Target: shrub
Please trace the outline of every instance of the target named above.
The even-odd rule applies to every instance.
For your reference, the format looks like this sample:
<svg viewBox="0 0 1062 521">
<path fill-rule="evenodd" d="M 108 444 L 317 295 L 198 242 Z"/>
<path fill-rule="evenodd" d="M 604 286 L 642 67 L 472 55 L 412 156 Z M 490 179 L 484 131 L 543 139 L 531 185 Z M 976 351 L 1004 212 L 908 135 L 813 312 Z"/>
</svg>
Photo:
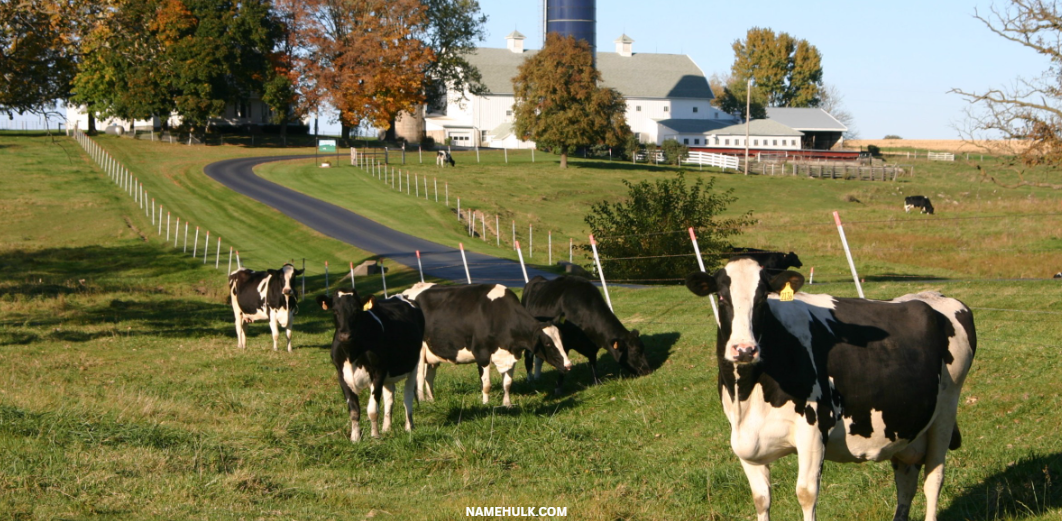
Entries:
<svg viewBox="0 0 1062 521">
<path fill-rule="evenodd" d="M 667 139 L 662 143 L 661 147 L 663 151 L 666 163 L 677 165 L 681 165 L 681 161 L 687 158 L 689 154 L 689 148 L 674 139 Z"/>
<path fill-rule="evenodd" d="M 894 135 L 890 134 L 891 135 L 887 135 L 882 139 L 889 140 L 899 140 L 904 139 L 898 135 Z"/>
<path fill-rule="evenodd" d="M 719 265 L 725 256 L 719 253 L 732 249 L 728 239 L 740 233 L 739 227 L 753 223 L 751 211 L 737 218 L 717 219 L 735 199 L 732 190 L 714 192 L 715 178 L 699 179 L 691 186 L 687 185 L 683 172 L 679 172 L 674 178 L 658 180 L 652 184 L 646 180 L 636 184 L 623 180 L 629 191 L 627 200 L 615 203 L 605 201 L 592 205 L 590 213 L 584 219 L 596 239 L 606 275 L 609 279 L 645 282 L 662 282 L 681 278 L 698 267 L 687 231 L 689 227 L 695 228 L 707 269 Z M 585 244 L 582 249 L 590 255 L 591 247 Z M 650 259 L 629 259 L 648 256 L 657 257 Z"/>
<path fill-rule="evenodd" d="M 435 146 L 435 139 L 429 136 L 425 136 L 421 141 L 421 147 L 425 150 L 432 150 Z"/>
</svg>

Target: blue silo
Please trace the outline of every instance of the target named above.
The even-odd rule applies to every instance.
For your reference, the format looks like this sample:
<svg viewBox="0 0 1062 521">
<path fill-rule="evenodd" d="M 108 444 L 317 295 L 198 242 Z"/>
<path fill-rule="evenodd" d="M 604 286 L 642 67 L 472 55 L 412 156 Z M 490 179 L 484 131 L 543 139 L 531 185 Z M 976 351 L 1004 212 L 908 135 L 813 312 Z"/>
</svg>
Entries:
<svg viewBox="0 0 1062 521">
<path fill-rule="evenodd" d="M 584 40 L 590 44 L 591 51 L 596 54 L 596 0 L 545 0 L 545 33 L 556 33 L 566 36 L 570 36 Z"/>
</svg>

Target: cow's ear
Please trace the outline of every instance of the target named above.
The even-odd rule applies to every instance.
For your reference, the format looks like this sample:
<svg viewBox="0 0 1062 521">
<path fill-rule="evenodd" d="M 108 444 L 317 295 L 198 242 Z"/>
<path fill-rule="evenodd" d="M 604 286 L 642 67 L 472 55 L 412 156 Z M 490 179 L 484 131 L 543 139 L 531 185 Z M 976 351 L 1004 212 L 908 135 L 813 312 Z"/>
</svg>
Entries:
<svg viewBox="0 0 1062 521">
<path fill-rule="evenodd" d="M 691 292 L 698 296 L 703 297 L 719 291 L 714 277 L 705 272 L 697 271 L 689 274 L 686 278 L 686 286 Z"/>
<path fill-rule="evenodd" d="M 363 311 L 368 311 L 372 309 L 374 307 L 375 303 L 375 296 L 373 295 L 369 295 L 371 296 L 367 299 L 363 305 Z"/>
<path fill-rule="evenodd" d="M 332 297 L 324 295 L 320 295 L 316 297 L 316 301 L 320 307 L 324 310 L 329 310 L 332 306 Z"/>
<path fill-rule="evenodd" d="M 292 276 L 298 276 L 303 274 L 304 272 L 304 270 L 296 269 L 294 271 L 294 275 Z"/>
<path fill-rule="evenodd" d="M 774 292 L 779 292 L 785 288 L 787 283 L 794 292 L 799 291 L 804 283 L 805 279 L 803 275 L 797 272 L 787 270 L 771 278 L 770 283 L 771 290 Z"/>
</svg>

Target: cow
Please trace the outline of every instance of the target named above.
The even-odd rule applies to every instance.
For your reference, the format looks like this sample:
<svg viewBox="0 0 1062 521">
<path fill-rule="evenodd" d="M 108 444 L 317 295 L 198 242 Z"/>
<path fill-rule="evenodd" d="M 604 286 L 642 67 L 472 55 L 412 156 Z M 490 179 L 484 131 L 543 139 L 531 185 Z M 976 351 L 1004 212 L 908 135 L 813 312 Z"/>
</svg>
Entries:
<svg viewBox="0 0 1062 521">
<path fill-rule="evenodd" d="M 905 197 L 905 201 L 904 208 L 906 213 L 909 213 L 912 209 L 919 208 L 923 214 L 934 214 L 934 209 L 928 197 L 918 195 L 914 196 L 909 196 Z"/>
<path fill-rule="evenodd" d="M 316 300 L 323 309 L 332 311 L 335 325 L 331 354 L 348 408 L 351 425 L 351 442 L 357 442 L 361 440 L 359 394 L 366 388 L 371 389 L 367 409 L 372 437 L 377 438 L 381 435 L 377 427 L 378 409 L 382 397 L 384 413 L 382 433 L 390 430 L 395 382 L 407 379 L 404 390 L 405 428 L 409 432 L 413 429 L 412 410 L 424 331 L 424 315 L 416 305 L 402 297 L 378 300 L 373 295 L 363 301 L 353 288 L 336 290 L 335 296 L 318 296 Z"/>
<path fill-rule="evenodd" d="M 556 317 L 547 321 L 539 321 L 526 310 L 512 291 L 500 284 L 477 284 L 457 286 L 437 286 L 431 283 L 418 283 L 403 293 L 407 298 L 414 300 L 424 313 L 426 322 L 420 374 L 418 376 L 418 398 L 427 401 L 434 400 L 434 378 L 437 367 L 444 362 L 455 364 L 476 363 L 481 379 L 483 404 L 489 404 L 490 378 L 489 366 L 492 362 L 503 378 L 503 406 L 511 406 L 510 391 L 515 365 L 525 351 L 542 357 L 562 373 L 572 369 L 556 324 L 565 321 L 564 317 Z"/>
<path fill-rule="evenodd" d="M 239 348 L 246 348 L 245 323 L 268 319 L 272 335 L 274 352 L 278 349 L 277 343 L 279 334 L 278 326 L 285 329 L 287 340 L 287 351 L 291 353 L 292 347 L 291 339 L 294 310 L 297 304 L 297 296 L 292 287 L 292 279 L 304 272 L 289 264 L 285 264 L 279 269 L 270 269 L 266 271 L 255 271 L 242 267 L 228 275 L 230 300 L 234 313 Z"/>
<path fill-rule="evenodd" d="M 610 309 L 598 289 L 587 279 L 576 276 L 561 276 L 551 280 L 536 275 L 525 286 L 521 300 L 525 308 L 535 317 L 551 317 L 563 314 L 566 322 L 559 327 L 564 348 L 569 352 L 573 350 L 588 358 L 593 384 L 600 384 L 596 368 L 598 351 L 603 348 L 624 368 L 640 377 L 652 373 L 644 354 L 645 350 L 638 330 L 628 331 Z M 530 379 L 533 358 L 535 367 L 533 378 L 538 379 L 541 374 L 541 358 L 528 356 L 524 363 Z M 554 394 L 561 394 L 565 375 L 559 374 Z"/>
<path fill-rule="evenodd" d="M 455 167 L 455 162 L 450 152 L 448 151 L 441 150 L 437 152 L 437 166 L 445 166 L 445 164 L 449 163 L 451 167 Z"/>
<path fill-rule="evenodd" d="M 742 256 L 752 257 L 756 260 L 766 269 L 774 271 L 782 271 L 792 267 L 799 268 L 803 266 L 799 258 L 794 252 L 784 253 L 776 251 L 757 249 L 753 248 L 733 247 L 731 257 Z"/>
<path fill-rule="evenodd" d="M 886 302 L 797 293 L 805 278 L 790 270 L 771 276 L 755 259 L 738 257 L 714 274 L 692 272 L 685 281 L 689 290 L 699 296 L 720 295 L 720 325 L 717 336 L 718 388 L 723 410 L 732 426 L 730 442 L 749 480 L 759 520 L 769 519 L 770 499 L 769 464 L 786 454 L 798 454 L 797 498 L 806 520 L 814 520 L 823 460 L 843 462 L 892 461 L 898 497 L 894 520 L 907 520 L 921 467 L 925 465 L 926 520 L 935 519 L 947 450 L 959 448 L 962 439 L 956 422 L 959 395 L 977 346 L 972 311 L 961 302 L 933 292 L 910 295 Z"/>
</svg>

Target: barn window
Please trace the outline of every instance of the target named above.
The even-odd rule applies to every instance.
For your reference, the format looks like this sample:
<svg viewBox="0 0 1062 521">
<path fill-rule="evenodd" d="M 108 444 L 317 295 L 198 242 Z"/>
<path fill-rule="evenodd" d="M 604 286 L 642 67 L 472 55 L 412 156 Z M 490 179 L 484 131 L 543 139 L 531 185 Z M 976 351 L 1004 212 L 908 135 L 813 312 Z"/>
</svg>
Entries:
<svg viewBox="0 0 1062 521">
<path fill-rule="evenodd" d="M 772 140 L 772 146 L 777 146 L 777 140 Z"/>
<path fill-rule="evenodd" d="M 754 146 L 758 146 L 759 145 L 759 141 L 758 139 L 753 141 L 754 145 Z"/>
<path fill-rule="evenodd" d="M 694 144 L 699 146 L 700 142 L 699 138 L 695 138 L 694 140 Z"/>
<path fill-rule="evenodd" d="M 487 131 L 483 130 L 482 132 L 481 130 L 480 141 L 483 142 L 487 141 Z"/>
<path fill-rule="evenodd" d="M 714 143 L 715 145 L 719 145 L 719 138 L 717 137 L 714 138 Z"/>
<path fill-rule="evenodd" d="M 506 112 L 506 116 L 512 116 L 512 110 L 507 110 Z"/>
<path fill-rule="evenodd" d="M 689 139 L 688 138 L 684 138 L 683 140 L 683 144 L 686 145 L 690 144 L 689 143 Z"/>
<path fill-rule="evenodd" d="M 669 108 L 668 106 L 664 106 L 663 109 L 664 113 L 669 112 Z"/>
<path fill-rule="evenodd" d="M 700 109 L 696 106 L 695 105 L 692 109 L 693 114 L 694 113 L 698 113 L 698 109 Z"/>
<path fill-rule="evenodd" d="M 639 112 L 642 110 L 641 106 L 639 105 L 640 106 L 636 106 L 636 111 Z"/>
<path fill-rule="evenodd" d="M 725 143 L 724 144 L 726 145 L 730 145 L 730 141 L 729 139 L 725 139 Z"/>
</svg>

